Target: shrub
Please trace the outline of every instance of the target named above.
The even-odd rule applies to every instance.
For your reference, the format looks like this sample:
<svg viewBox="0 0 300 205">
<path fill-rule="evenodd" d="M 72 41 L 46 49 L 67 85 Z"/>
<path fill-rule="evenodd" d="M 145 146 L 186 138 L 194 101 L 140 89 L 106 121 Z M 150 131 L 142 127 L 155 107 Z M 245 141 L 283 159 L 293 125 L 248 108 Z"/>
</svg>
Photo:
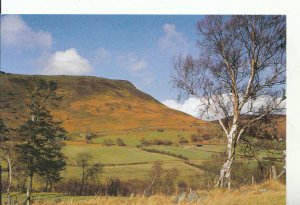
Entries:
<svg viewBox="0 0 300 205">
<path fill-rule="evenodd" d="M 128 193 L 135 194 L 143 194 L 143 192 L 149 185 L 145 180 L 131 179 L 130 179 L 125 182 L 123 182 L 125 187 L 127 188 L 128 192 Z"/>
<path fill-rule="evenodd" d="M 277 170 L 282 170 L 282 166 L 277 163 L 265 161 L 261 161 L 260 164 L 256 161 L 245 161 L 237 161 L 232 165 L 231 172 L 231 183 L 232 187 L 236 187 L 237 188 L 241 186 L 251 184 L 252 176 L 255 178 L 255 182 L 259 183 L 267 179 L 269 171 L 272 165 L 275 165 Z M 211 160 L 201 164 L 197 165 L 190 162 L 186 162 L 193 166 L 200 168 L 204 171 L 203 177 L 204 181 L 203 188 L 211 188 L 209 186 L 215 183 L 219 176 L 221 168 L 226 159 L 226 155 L 224 153 L 220 154 L 215 154 Z"/>
<path fill-rule="evenodd" d="M 203 140 L 202 136 L 196 134 L 192 134 L 190 137 L 190 140 L 193 142 L 202 142 Z"/>
<path fill-rule="evenodd" d="M 188 186 L 186 182 L 182 180 L 180 180 L 177 184 L 177 186 L 179 190 L 179 192 L 187 191 L 187 188 Z"/>
<path fill-rule="evenodd" d="M 172 143 L 173 142 L 169 140 L 165 140 L 155 139 L 149 143 L 152 145 L 171 145 Z"/>
<path fill-rule="evenodd" d="M 204 140 L 209 140 L 213 138 L 208 134 L 203 134 L 202 137 Z"/>
<path fill-rule="evenodd" d="M 141 139 L 141 143 L 143 146 L 158 145 L 172 145 L 173 143 L 173 142 L 169 140 L 165 140 L 157 139 L 156 138 L 153 140 L 149 141 L 143 138 Z"/>
<path fill-rule="evenodd" d="M 144 152 L 145 151 L 153 153 L 158 153 L 174 157 L 185 160 L 188 160 L 188 158 L 180 154 L 170 153 L 172 152 L 166 151 L 162 151 L 155 149 L 141 148 Z"/>
<path fill-rule="evenodd" d="M 188 143 L 189 141 L 183 137 L 181 137 L 179 141 L 180 144 Z"/>
<path fill-rule="evenodd" d="M 119 146 L 126 146 L 126 145 L 122 139 L 121 138 L 117 138 L 116 140 L 116 144 Z"/>
<path fill-rule="evenodd" d="M 157 132 L 164 132 L 164 129 L 163 128 L 159 128 L 158 127 Z"/>
<path fill-rule="evenodd" d="M 163 179 L 162 189 L 162 193 L 166 195 L 170 195 L 174 193 L 175 191 L 175 183 L 176 179 L 179 175 L 179 173 L 178 169 L 174 168 L 173 169 L 164 171 L 165 173 L 165 175 Z"/>
<path fill-rule="evenodd" d="M 141 141 L 141 145 L 146 146 L 150 145 L 149 141 L 148 141 L 144 138 L 142 138 Z"/>
<path fill-rule="evenodd" d="M 87 132 L 85 136 L 85 138 L 88 142 L 89 141 L 96 137 L 96 134 L 88 132 Z"/>
<path fill-rule="evenodd" d="M 54 186 L 54 191 L 56 192 L 65 193 L 69 195 L 78 195 L 80 191 L 81 185 L 81 183 L 79 179 L 68 179 L 70 180 L 65 180 L 58 183 Z M 99 183 L 89 181 L 87 182 L 86 182 L 85 186 L 81 194 L 84 195 L 95 195 L 100 193 L 103 188 Z"/>
<path fill-rule="evenodd" d="M 105 139 L 103 142 L 104 145 L 109 146 L 110 146 L 114 145 L 113 141 L 110 139 Z"/>
<path fill-rule="evenodd" d="M 121 179 L 111 179 L 113 178 L 109 179 L 108 183 L 107 184 L 106 190 L 106 194 L 110 196 L 117 196 L 121 195 L 125 196 L 128 195 L 128 191 L 126 187 L 124 185 L 120 180 Z"/>
</svg>

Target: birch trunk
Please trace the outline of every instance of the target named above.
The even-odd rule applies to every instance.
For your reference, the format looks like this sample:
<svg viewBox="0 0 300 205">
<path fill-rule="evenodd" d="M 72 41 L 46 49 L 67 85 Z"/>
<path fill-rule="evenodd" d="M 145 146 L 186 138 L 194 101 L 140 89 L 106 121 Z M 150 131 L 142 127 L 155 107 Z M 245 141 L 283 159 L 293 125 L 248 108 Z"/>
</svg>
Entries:
<svg viewBox="0 0 300 205">
<path fill-rule="evenodd" d="M 26 194 L 27 200 L 27 205 L 31 205 L 31 198 L 30 194 L 31 196 L 32 185 L 32 181 L 33 175 L 31 175 L 30 174 L 29 179 L 27 186 L 27 190 Z"/>
<path fill-rule="evenodd" d="M 218 180 L 217 185 L 219 187 L 225 187 L 227 183 L 227 186 L 230 190 L 231 186 L 230 182 L 231 180 L 231 166 L 233 162 L 234 157 L 234 153 L 233 144 L 230 142 L 228 142 L 227 152 L 227 157 L 226 161 L 223 165 L 220 171 L 220 176 Z"/>
<path fill-rule="evenodd" d="M 8 165 L 8 179 L 7 194 L 7 201 L 8 205 L 12 204 L 11 203 L 10 190 L 10 189 L 12 181 L 12 173 L 13 175 L 12 170 L 12 166 L 11 162 L 10 157 L 8 157 L 6 158 Z"/>
<path fill-rule="evenodd" d="M 219 187 L 225 187 L 227 184 L 228 189 L 232 188 L 231 187 L 231 166 L 233 162 L 235 153 L 234 141 L 235 139 L 238 125 L 236 124 L 237 120 L 234 120 L 234 123 L 230 131 L 227 135 L 227 141 L 228 139 L 227 148 L 227 157 L 226 161 L 223 165 L 220 171 L 220 176 L 217 182 L 216 186 Z"/>
</svg>

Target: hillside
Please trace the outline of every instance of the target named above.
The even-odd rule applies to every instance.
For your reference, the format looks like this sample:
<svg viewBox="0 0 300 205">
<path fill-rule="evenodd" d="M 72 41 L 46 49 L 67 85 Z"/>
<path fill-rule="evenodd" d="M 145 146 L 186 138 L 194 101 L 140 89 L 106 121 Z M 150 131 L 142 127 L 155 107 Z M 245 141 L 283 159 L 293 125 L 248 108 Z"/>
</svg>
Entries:
<svg viewBox="0 0 300 205">
<path fill-rule="evenodd" d="M 62 96 L 63 100 L 58 108 L 53 108 L 52 112 L 56 120 L 63 121 L 63 127 L 69 132 L 73 132 L 77 133 L 90 131 L 98 133 L 110 131 L 127 130 L 139 128 L 170 128 L 196 130 L 203 129 L 208 129 L 212 123 L 203 121 L 181 112 L 170 109 L 149 95 L 137 89 L 134 85 L 127 81 L 121 80 L 113 80 L 102 78 L 87 76 L 37 76 L 6 74 L 0 74 L 0 104 L 1 116 L 10 127 L 17 127 L 24 122 L 30 117 L 26 104 L 26 97 L 28 94 L 28 90 L 35 80 L 39 78 L 56 81 L 58 85 L 58 94 Z"/>
</svg>

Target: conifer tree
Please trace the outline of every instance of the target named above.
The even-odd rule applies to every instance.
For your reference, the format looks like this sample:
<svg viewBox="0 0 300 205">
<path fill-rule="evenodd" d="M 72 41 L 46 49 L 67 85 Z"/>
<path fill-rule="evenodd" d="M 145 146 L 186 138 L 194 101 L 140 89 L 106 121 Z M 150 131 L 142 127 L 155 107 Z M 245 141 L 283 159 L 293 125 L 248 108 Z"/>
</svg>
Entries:
<svg viewBox="0 0 300 205">
<path fill-rule="evenodd" d="M 67 132 L 61 127 L 61 122 L 55 122 L 49 108 L 57 105 L 61 98 L 57 96 L 56 92 L 57 88 L 57 84 L 52 81 L 48 82 L 40 79 L 35 81 L 34 86 L 30 89 L 28 106 L 30 110 L 30 119 L 20 127 L 19 131 L 22 138 L 22 143 L 18 147 L 20 153 L 19 158 L 20 162 L 24 163 L 27 170 L 28 177 L 27 196 L 28 201 L 30 204 L 30 192 L 32 188 L 32 180 L 34 175 L 38 175 L 46 179 L 46 189 L 48 185 L 52 186 L 52 183 L 58 181 L 60 178 L 60 173 L 64 168 L 66 164 L 64 157 L 61 151 L 61 146 L 59 142 Z"/>
</svg>

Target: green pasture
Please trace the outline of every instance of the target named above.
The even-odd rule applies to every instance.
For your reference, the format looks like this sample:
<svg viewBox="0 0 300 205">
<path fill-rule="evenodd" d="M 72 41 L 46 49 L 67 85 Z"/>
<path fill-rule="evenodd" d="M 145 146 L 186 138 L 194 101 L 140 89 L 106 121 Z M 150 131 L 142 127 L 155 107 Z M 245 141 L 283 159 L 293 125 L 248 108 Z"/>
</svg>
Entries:
<svg viewBox="0 0 300 205">
<path fill-rule="evenodd" d="M 145 138 L 147 140 L 151 140 L 156 138 L 162 140 L 170 140 L 174 142 L 174 145 L 168 146 L 159 145 L 153 146 L 148 146 L 147 148 L 168 152 L 184 156 L 194 163 L 199 164 L 212 159 L 212 156 L 218 153 L 226 152 L 226 144 L 220 145 L 208 145 L 196 146 L 195 144 L 189 143 L 183 146 L 179 146 L 178 143 L 180 137 L 184 137 L 189 140 L 189 138 L 192 133 L 188 131 L 170 130 L 165 129 L 163 133 L 156 130 L 148 130 L 144 131 L 140 130 L 108 134 L 104 136 L 98 136 L 92 140 L 92 144 L 88 144 L 81 140 L 81 143 L 79 138 L 84 138 L 84 135 L 82 136 L 77 135 L 78 144 L 68 144 L 62 148 L 67 159 L 68 165 L 66 169 L 63 173 L 64 178 L 80 176 L 80 169 L 77 167 L 71 166 L 75 161 L 76 155 L 81 152 L 89 152 L 93 157 L 93 163 L 100 163 L 105 165 L 102 175 L 103 178 L 108 178 L 113 177 L 123 179 L 125 180 L 134 178 L 141 179 L 145 178 L 149 172 L 154 161 L 161 161 L 165 169 L 171 169 L 172 167 L 176 167 L 184 178 L 197 173 L 201 172 L 199 169 L 185 164 L 183 160 L 174 157 L 159 153 L 152 153 L 144 151 L 136 147 L 140 142 L 141 138 Z M 273 157 L 279 157 L 283 155 L 280 151 L 272 150 L 262 150 L 256 153 L 259 159 L 270 156 Z M 128 145 L 123 147 L 115 145 L 111 146 L 106 146 L 102 144 L 104 140 L 111 140 L 115 142 L 116 138 L 121 138 Z M 237 154 L 243 154 L 241 149 L 237 149 Z M 76 140 L 76 135 L 72 136 L 73 140 Z"/>
<path fill-rule="evenodd" d="M 181 155 L 188 158 L 190 160 L 210 160 L 214 152 L 210 152 L 196 148 L 177 147 L 175 146 L 150 146 L 149 148 L 155 149 L 160 151 L 164 151 L 176 154 Z M 209 145 L 203 145 L 206 146 L 211 146 Z M 220 150 L 222 147 L 223 146 L 220 146 Z"/>
<path fill-rule="evenodd" d="M 81 170 L 80 168 L 72 165 L 75 161 L 77 154 L 81 152 L 86 152 L 90 153 L 93 157 L 93 163 L 100 163 L 104 165 L 103 173 L 103 177 L 113 177 L 123 179 L 135 178 L 142 179 L 148 174 L 152 167 L 153 162 L 158 161 L 162 161 L 164 169 L 168 169 L 177 168 L 183 178 L 200 172 L 198 169 L 185 164 L 182 160 L 169 156 L 157 153 L 150 153 L 134 147 L 105 146 L 101 146 L 93 144 L 85 144 L 83 145 L 68 145 L 63 148 L 63 151 L 67 158 L 68 165 L 63 173 L 63 177 L 73 177 L 80 176 Z"/>
<path fill-rule="evenodd" d="M 98 162 L 102 164 L 120 164 L 129 163 L 127 164 L 134 163 L 148 162 L 161 161 L 167 161 L 172 160 L 175 158 L 164 155 L 153 153 L 149 153 L 141 150 L 135 147 L 131 147 L 109 146 L 104 146 L 82 145 L 68 145 L 63 148 L 64 155 L 68 158 L 68 162 L 74 162 L 78 153 L 82 152 L 86 152 L 90 153 L 93 157 L 93 162 Z"/>
<path fill-rule="evenodd" d="M 97 136 L 92 139 L 92 143 L 101 144 L 103 144 L 105 140 L 111 139 L 114 143 L 115 142 L 117 138 L 121 138 L 127 145 L 128 146 L 136 146 L 140 144 L 142 138 L 149 140 L 159 139 L 162 140 L 169 140 L 173 142 L 174 144 L 178 144 L 179 142 L 180 137 L 184 137 L 188 140 L 190 140 L 190 136 L 195 133 L 191 131 L 177 130 L 166 128 L 162 129 L 165 131 L 161 132 L 160 132 L 155 129 L 150 129 L 146 128 L 144 129 L 140 129 L 128 131 L 116 131 L 105 134 L 101 134 L 95 135 Z M 71 141 L 85 140 L 85 138 L 84 134 L 80 134 L 72 133 L 69 136 Z"/>
<path fill-rule="evenodd" d="M 153 165 L 153 161 L 148 163 L 142 164 L 124 165 L 108 166 L 104 166 L 103 171 L 100 176 L 100 180 L 103 181 L 110 178 L 118 178 L 122 180 L 134 179 L 138 179 L 142 180 L 148 177 Z M 179 173 L 179 177 L 180 179 L 189 177 L 190 176 L 197 174 L 202 173 L 202 171 L 196 168 L 186 164 L 182 161 L 174 159 L 172 160 L 166 161 L 162 161 L 163 163 L 162 165 L 164 170 L 170 170 L 175 168 L 178 169 Z M 61 174 L 65 178 L 73 178 L 80 177 L 81 173 L 82 170 L 78 167 L 72 166 L 67 166 L 65 171 Z"/>
</svg>

